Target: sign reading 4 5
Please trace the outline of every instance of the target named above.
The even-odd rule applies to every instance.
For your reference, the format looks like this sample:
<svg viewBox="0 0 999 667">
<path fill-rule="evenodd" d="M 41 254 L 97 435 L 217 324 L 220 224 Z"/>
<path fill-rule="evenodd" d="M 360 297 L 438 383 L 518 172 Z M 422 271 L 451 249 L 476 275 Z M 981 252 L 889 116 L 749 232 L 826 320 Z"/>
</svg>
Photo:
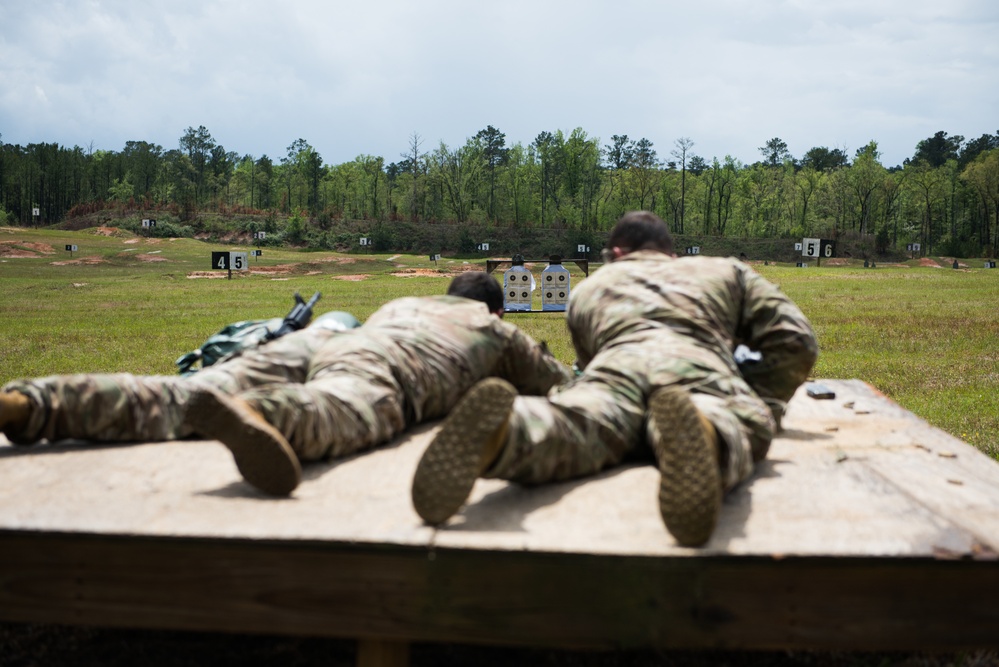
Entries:
<svg viewBox="0 0 999 667">
<path fill-rule="evenodd" d="M 212 252 L 212 268 L 224 270 L 248 270 L 248 252 Z"/>
</svg>

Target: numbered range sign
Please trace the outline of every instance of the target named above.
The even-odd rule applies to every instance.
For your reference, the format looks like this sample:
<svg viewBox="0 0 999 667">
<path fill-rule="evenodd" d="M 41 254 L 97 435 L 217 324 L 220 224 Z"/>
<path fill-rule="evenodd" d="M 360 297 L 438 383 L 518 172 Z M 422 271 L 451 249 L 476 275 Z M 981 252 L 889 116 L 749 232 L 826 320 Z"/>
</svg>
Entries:
<svg viewBox="0 0 999 667">
<path fill-rule="evenodd" d="M 700 246 L 690 246 L 686 248 L 686 254 L 691 255 L 700 255 Z"/>
<path fill-rule="evenodd" d="M 992 260 L 984 262 L 984 268 L 989 269 L 995 269 L 997 265 L 996 261 Z"/>
<path fill-rule="evenodd" d="M 78 246 L 74 244 L 75 245 L 67 245 L 65 246 L 65 250 L 70 252 L 74 252 L 78 250 Z"/>
<path fill-rule="evenodd" d="M 508 311 L 530 311 L 533 291 L 536 287 L 536 283 L 532 273 L 523 266 L 519 265 L 507 270 L 504 274 L 504 309 Z"/>
<path fill-rule="evenodd" d="M 145 228 L 151 228 L 156 226 L 156 220 L 154 219 L 143 219 L 142 222 L 142 227 Z"/>
<path fill-rule="evenodd" d="M 229 252 L 212 252 L 212 268 L 222 270 L 237 271 L 248 270 L 248 252 L 231 251 Z"/>
<path fill-rule="evenodd" d="M 831 240 L 812 238 L 804 238 L 802 244 L 802 257 L 827 258 L 831 258 L 835 256 L 835 241 Z"/>
<path fill-rule="evenodd" d="M 363 246 L 367 246 L 372 245 L 369 238 L 365 237 L 361 237 L 359 241 L 359 245 Z"/>
<path fill-rule="evenodd" d="M 490 244 L 488 243 L 481 243 L 477 245 L 477 250 L 482 251 L 489 251 L 490 249 Z"/>
<path fill-rule="evenodd" d="M 549 264 L 541 273 L 541 287 L 542 311 L 565 311 L 568 303 L 570 292 L 570 272 L 560 264 Z"/>
</svg>

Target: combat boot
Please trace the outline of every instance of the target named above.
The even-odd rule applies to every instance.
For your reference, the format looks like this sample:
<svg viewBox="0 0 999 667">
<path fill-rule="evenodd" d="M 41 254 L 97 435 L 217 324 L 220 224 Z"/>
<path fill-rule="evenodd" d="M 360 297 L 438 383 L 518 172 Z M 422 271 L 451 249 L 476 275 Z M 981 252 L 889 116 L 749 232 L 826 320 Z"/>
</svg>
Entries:
<svg viewBox="0 0 999 667">
<path fill-rule="evenodd" d="M 459 510 L 467 500 L 477 478 L 489 468 L 502 450 L 508 430 L 508 422 L 517 392 L 511 384 L 498 378 L 488 378 L 476 384 L 447 416 L 417 465 L 412 486 L 412 499 L 415 510 L 424 521 L 432 525 L 442 524 Z"/>
<path fill-rule="evenodd" d="M 716 526 L 722 502 L 722 488 L 719 464 L 719 442 L 715 428 L 693 403 L 688 392 L 680 387 L 665 387 L 654 392 L 649 402 L 651 441 L 661 475 L 659 495 L 660 511 L 666 527 L 681 546 L 696 547 L 707 542 Z"/>
<path fill-rule="evenodd" d="M 0 392 L 0 433 L 10 429 L 11 433 L 19 431 L 26 427 L 31 413 L 31 403 L 27 396 L 16 391 Z"/>
<path fill-rule="evenodd" d="M 287 496 L 297 487 L 301 479 L 301 467 L 296 455 L 283 435 L 265 420 L 263 416 L 244 401 L 235 397 L 225 395 L 209 387 L 199 387 L 192 391 L 186 410 L 184 424 L 200 436 L 218 440 L 232 452 L 238 469 L 246 481 L 261 491 L 274 496 Z"/>
</svg>

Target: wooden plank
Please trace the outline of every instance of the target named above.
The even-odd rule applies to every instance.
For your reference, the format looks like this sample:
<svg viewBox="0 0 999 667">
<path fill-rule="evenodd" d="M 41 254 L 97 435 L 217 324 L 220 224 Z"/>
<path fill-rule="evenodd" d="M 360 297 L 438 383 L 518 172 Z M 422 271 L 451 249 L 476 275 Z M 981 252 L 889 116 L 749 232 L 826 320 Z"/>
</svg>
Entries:
<svg viewBox="0 0 999 667">
<path fill-rule="evenodd" d="M 409 663 L 409 644 L 405 642 L 395 642 L 373 639 L 366 639 L 358 641 L 358 652 L 357 663 L 358 667 L 407 667 Z"/>
<path fill-rule="evenodd" d="M 650 558 L 438 549 L 358 547 L 351 545 L 38 535 L 4 533 L 0 535 L 0 619 L 18 621 L 349 637 L 372 637 L 390 641 L 429 641 L 605 649 L 624 647 L 798 649 L 953 649 L 997 646 L 999 570 L 995 562 L 969 560 L 790 557 L 785 559 L 749 557 Z"/>
</svg>

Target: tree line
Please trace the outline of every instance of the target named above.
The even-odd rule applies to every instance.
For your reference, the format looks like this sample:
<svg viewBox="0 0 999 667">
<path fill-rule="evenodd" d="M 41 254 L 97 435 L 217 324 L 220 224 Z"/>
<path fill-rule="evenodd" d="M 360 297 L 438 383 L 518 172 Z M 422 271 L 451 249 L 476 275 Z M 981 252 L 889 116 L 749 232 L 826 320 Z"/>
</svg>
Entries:
<svg viewBox="0 0 999 667">
<path fill-rule="evenodd" d="M 920 242 L 924 251 L 969 257 L 999 255 L 999 132 L 970 140 L 941 131 L 917 143 L 913 155 L 897 166 L 883 165 L 876 140 L 850 154 L 840 148 L 814 147 L 797 159 L 779 137 L 768 140 L 759 149 L 761 160 L 748 165 L 730 156 L 708 160 L 695 153 L 695 141 L 678 137 L 663 156 L 650 140 L 613 134 L 608 144 L 580 129 L 539 133 L 531 143 L 507 143 L 505 134 L 489 125 L 459 146 L 429 145 L 415 132 L 396 162 L 366 154 L 341 164 L 327 164 L 306 139 L 296 139 L 278 159 L 228 151 L 203 126 L 187 128 L 174 150 L 144 141 L 128 141 L 121 152 L 50 144 L 4 144 L 0 135 L 0 224 L 52 224 L 66 218 L 109 208 L 169 211 L 181 221 L 194 219 L 201 213 L 287 215 L 322 230 L 341 220 L 403 221 L 599 231 L 608 229 L 623 212 L 633 209 L 654 210 L 679 234 L 743 237 L 848 237 L 868 241 L 879 253 L 909 242 Z"/>
</svg>

